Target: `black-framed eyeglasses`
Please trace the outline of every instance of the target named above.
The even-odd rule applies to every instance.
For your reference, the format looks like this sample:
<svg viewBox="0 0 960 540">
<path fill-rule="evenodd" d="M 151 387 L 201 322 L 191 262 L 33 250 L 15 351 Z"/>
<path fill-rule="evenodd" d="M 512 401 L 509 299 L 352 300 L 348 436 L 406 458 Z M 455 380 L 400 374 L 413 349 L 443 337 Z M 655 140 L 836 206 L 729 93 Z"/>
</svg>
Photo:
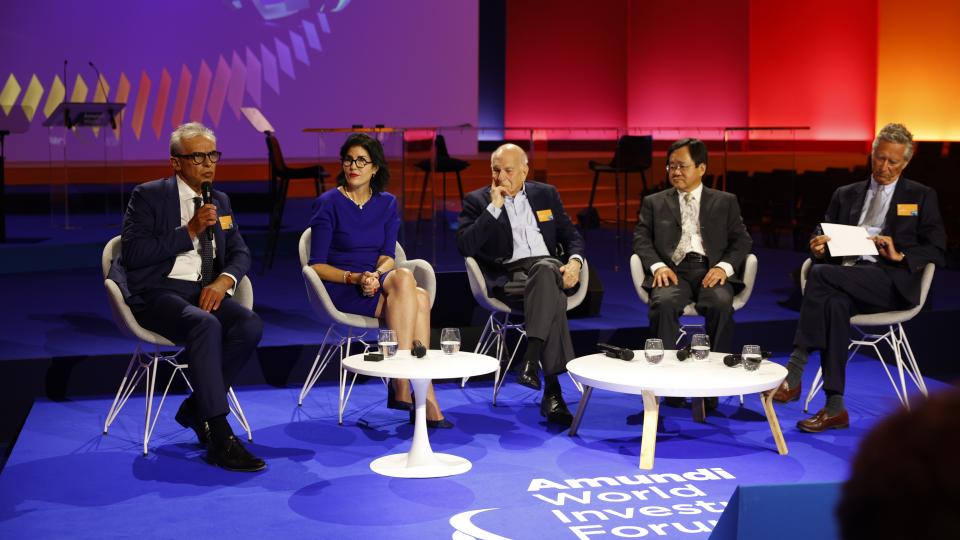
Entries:
<svg viewBox="0 0 960 540">
<path fill-rule="evenodd" d="M 355 164 L 357 168 L 362 169 L 368 165 L 372 164 L 372 162 L 361 156 L 356 158 L 344 157 L 341 162 L 342 166 L 345 168 L 350 168 L 351 164 Z"/>
<path fill-rule="evenodd" d="M 191 159 L 194 164 L 199 165 L 203 163 L 206 158 L 212 163 L 217 163 L 220 159 L 223 153 L 219 151 L 212 151 L 205 153 L 197 152 L 189 154 L 174 154 L 174 157 L 185 159 Z"/>
</svg>

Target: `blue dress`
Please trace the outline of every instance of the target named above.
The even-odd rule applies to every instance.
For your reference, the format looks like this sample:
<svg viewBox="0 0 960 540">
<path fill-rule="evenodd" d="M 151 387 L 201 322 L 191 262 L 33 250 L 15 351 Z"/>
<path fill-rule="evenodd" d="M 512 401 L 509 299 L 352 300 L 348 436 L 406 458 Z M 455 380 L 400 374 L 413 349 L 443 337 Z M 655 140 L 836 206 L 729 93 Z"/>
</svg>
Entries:
<svg viewBox="0 0 960 540">
<path fill-rule="evenodd" d="M 356 272 L 374 271 L 379 257 L 383 255 L 395 257 L 397 236 L 400 223 L 397 211 L 397 200 L 391 193 L 382 192 L 374 195 L 361 208 L 336 188 L 323 193 L 316 199 L 310 225 L 312 231 L 310 264 L 327 264 L 345 271 Z M 324 284 L 335 306 L 342 312 L 374 317 L 381 294 L 386 273 L 381 276 L 381 286 L 372 297 L 365 297 L 357 285 L 338 283 L 327 281 Z"/>
</svg>

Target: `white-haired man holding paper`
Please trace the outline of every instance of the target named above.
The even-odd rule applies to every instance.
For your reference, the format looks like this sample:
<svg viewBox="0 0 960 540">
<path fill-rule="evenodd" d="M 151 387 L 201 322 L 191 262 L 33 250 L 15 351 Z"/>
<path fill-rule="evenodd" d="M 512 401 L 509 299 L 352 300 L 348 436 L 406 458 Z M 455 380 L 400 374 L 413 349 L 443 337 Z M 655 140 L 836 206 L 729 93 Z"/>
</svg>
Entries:
<svg viewBox="0 0 960 540">
<path fill-rule="evenodd" d="M 888 124 L 876 135 L 871 154 L 872 174 L 870 179 L 841 187 L 834 192 L 824 222 L 863 227 L 877 254 L 840 257 L 831 252 L 832 238 L 820 231 L 810 239 L 810 250 L 815 263 L 808 276 L 786 379 L 774 396 L 774 401 L 783 402 L 798 400 L 801 393 L 801 376 L 810 350 L 820 350 L 827 405 L 812 417 L 798 422 L 799 430 L 815 433 L 849 426 L 849 418 L 843 402 L 850 321 L 851 315 L 905 309 L 919 304 L 921 275 L 927 263 L 944 264 L 946 237 L 935 190 L 900 176 L 913 154 L 913 136 L 902 124 Z"/>
</svg>

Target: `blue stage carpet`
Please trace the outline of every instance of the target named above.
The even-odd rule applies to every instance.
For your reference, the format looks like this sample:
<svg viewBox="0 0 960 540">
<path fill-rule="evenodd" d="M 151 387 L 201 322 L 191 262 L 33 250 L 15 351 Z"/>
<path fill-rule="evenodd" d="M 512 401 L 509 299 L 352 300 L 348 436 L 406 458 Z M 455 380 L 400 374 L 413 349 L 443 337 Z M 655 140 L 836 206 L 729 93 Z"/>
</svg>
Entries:
<svg viewBox="0 0 960 540">
<path fill-rule="evenodd" d="M 734 396 L 725 399 L 704 425 L 692 422 L 688 411 L 661 407 L 665 431 L 659 435 L 654 471 L 638 470 L 642 405 L 639 397 L 595 391 L 577 438 L 544 423 L 538 413 L 537 395 L 508 381 L 495 408 L 490 404 L 491 382 L 471 382 L 464 391 L 451 382 L 437 386 L 441 402 L 456 428 L 431 432 L 433 449 L 471 459 L 474 469 L 460 476 L 423 480 L 390 479 L 370 472 L 369 461 L 384 454 L 406 451 L 413 430 L 402 413 L 385 409 L 383 384 L 373 379 L 355 388 L 343 426 L 336 425 L 336 387 L 317 386 L 298 410 L 295 389 L 241 389 L 239 396 L 254 428 L 253 451 L 268 460 L 268 470 L 255 474 L 228 473 L 205 463 L 191 431 L 180 429 L 172 418 L 181 398 L 177 395 L 164 407 L 148 457 L 141 456 L 143 398 L 137 393 L 106 436 L 99 435 L 109 399 L 36 403 L 0 477 L 0 538 L 250 538 L 577 538 L 576 529 L 592 538 L 616 538 L 612 530 L 653 538 L 706 538 L 710 529 L 737 485 L 842 481 L 859 440 L 880 417 L 897 407 L 892 391 L 877 361 L 858 356 L 849 366 L 847 403 L 853 427 L 814 436 L 798 432 L 793 424 L 803 416 L 798 403 L 776 407 L 790 453 L 778 456 L 757 395 L 748 396 L 742 409 Z M 567 378 L 563 390 L 574 408 L 577 392 Z M 929 379 L 931 391 L 946 386 Z M 818 409 L 824 401 L 821 394 L 811 406 Z M 815 359 L 805 381 L 808 386 L 816 364 Z"/>
</svg>

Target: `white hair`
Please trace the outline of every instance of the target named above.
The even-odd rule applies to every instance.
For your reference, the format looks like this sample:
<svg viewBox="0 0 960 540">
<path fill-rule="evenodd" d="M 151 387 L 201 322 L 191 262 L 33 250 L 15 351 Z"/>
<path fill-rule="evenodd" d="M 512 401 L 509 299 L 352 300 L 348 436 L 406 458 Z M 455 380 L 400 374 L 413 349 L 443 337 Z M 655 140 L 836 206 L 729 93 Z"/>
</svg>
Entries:
<svg viewBox="0 0 960 540">
<path fill-rule="evenodd" d="M 212 142 L 216 143 L 216 136 L 212 130 L 199 122 L 189 122 L 179 126 L 171 133 L 170 140 L 170 151 L 171 155 L 182 153 L 182 141 L 197 136 L 202 136 L 208 139 Z"/>
<path fill-rule="evenodd" d="M 872 152 L 875 152 L 881 140 L 892 143 L 907 145 L 904 156 L 907 161 L 911 159 L 913 152 L 913 135 L 903 124 L 897 123 L 888 123 L 879 132 L 873 142 L 872 147 Z"/>
<path fill-rule="evenodd" d="M 522 159 L 522 164 L 527 167 L 528 163 L 528 158 L 526 152 L 522 148 L 515 144 L 511 143 L 507 143 L 498 147 L 491 155 L 491 163 L 504 152 L 509 151 L 516 151 L 520 152 Z"/>
</svg>

